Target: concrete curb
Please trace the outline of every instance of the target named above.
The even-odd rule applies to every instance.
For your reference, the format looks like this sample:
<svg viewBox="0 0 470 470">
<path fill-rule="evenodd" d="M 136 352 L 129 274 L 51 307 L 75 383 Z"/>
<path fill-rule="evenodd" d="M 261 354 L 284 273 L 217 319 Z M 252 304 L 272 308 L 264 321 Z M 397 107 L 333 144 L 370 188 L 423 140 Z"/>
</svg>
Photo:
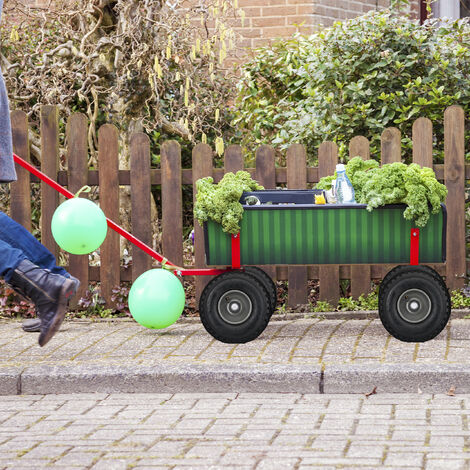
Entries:
<svg viewBox="0 0 470 470">
<path fill-rule="evenodd" d="M 453 386 L 457 393 L 470 393 L 470 366 L 447 364 L 359 364 L 326 366 L 322 372 L 321 366 L 273 365 L 268 364 L 231 366 L 194 364 L 185 365 L 136 366 L 136 367 L 80 365 L 74 367 L 42 365 L 36 367 L 0 369 L 0 395 L 17 395 L 92 393 L 207 393 L 213 392 L 236 393 L 248 392 L 257 393 L 318 393 L 339 394 L 343 393 L 362 394 L 370 393 L 375 387 L 377 393 L 445 393 Z"/>
<path fill-rule="evenodd" d="M 96 392 L 105 393 L 117 392 L 124 393 L 164 393 L 257 392 L 297 392 L 302 389 L 306 393 L 318 393 L 320 385 L 321 369 L 318 365 L 310 367 L 260 364 L 256 366 L 190 365 L 168 365 L 152 367 L 146 366 L 129 367 L 113 366 L 41 366 L 27 368 L 19 378 L 20 386 L 18 394 L 51 394 L 86 393 Z"/>
<path fill-rule="evenodd" d="M 447 393 L 452 386 L 459 393 L 470 393 L 470 366 L 447 364 L 385 364 L 381 365 L 373 364 L 355 364 L 353 365 L 337 365 L 326 367 L 323 379 L 323 393 L 369 393 L 376 387 L 377 393 L 430 393 L 437 394 Z"/>
</svg>

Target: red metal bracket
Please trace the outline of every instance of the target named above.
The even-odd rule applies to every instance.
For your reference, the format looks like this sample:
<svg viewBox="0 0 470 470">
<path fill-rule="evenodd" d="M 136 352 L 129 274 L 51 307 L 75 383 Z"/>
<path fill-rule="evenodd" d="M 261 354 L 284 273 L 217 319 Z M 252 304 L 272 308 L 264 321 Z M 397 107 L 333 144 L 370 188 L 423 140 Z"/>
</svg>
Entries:
<svg viewBox="0 0 470 470">
<path fill-rule="evenodd" d="M 419 229 L 417 228 L 412 228 L 411 230 L 410 241 L 410 265 L 418 265 L 419 263 Z"/>
<path fill-rule="evenodd" d="M 238 269 L 241 267 L 241 263 L 240 258 L 241 258 L 240 251 L 240 233 L 236 234 L 232 234 L 231 239 L 232 262 L 232 269 Z"/>
</svg>

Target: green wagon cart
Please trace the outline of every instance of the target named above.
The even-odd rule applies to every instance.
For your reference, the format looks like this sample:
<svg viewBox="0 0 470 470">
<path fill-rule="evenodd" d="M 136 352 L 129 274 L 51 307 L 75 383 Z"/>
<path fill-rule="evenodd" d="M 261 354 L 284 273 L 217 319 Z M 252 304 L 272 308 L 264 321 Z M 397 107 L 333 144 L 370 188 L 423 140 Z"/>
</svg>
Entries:
<svg viewBox="0 0 470 470">
<path fill-rule="evenodd" d="M 218 340 L 228 343 L 243 343 L 254 339 L 264 331 L 276 306 L 276 287 L 273 281 L 259 266 L 266 265 L 348 264 L 377 264 L 397 265 L 384 277 L 379 289 L 379 316 L 386 330 L 397 339 L 409 342 L 422 342 L 432 339 L 444 329 L 450 316 L 450 297 L 444 280 L 429 264 L 445 262 L 446 209 L 442 204 L 440 212 L 432 215 L 426 227 L 419 229 L 403 218 L 404 205 L 389 205 L 369 211 L 361 204 L 335 204 L 315 205 L 314 197 L 320 190 L 266 190 L 243 194 L 241 201 L 244 211 L 240 233 L 235 236 L 223 232 L 219 224 L 208 220 L 204 227 L 206 260 L 208 265 L 215 266 L 231 265 L 233 269 L 217 276 L 208 283 L 201 296 L 199 308 L 202 322 L 208 332 Z M 255 200 L 255 205 L 246 204 Z"/>
</svg>

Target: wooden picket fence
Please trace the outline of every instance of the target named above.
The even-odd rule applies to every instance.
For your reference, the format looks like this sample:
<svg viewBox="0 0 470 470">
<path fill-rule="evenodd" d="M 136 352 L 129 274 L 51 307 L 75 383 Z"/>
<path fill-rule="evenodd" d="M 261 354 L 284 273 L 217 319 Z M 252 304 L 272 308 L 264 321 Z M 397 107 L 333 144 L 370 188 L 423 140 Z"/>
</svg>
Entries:
<svg viewBox="0 0 470 470">
<path fill-rule="evenodd" d="M 150 208 L 151 184 L 161 184 L 162 204 L 161 222 L 163 255 L 177 265 L 183 264 L 182 184 L 192 184 L 201 177 L 212 176 L 218 182 L 225 172 L 235 172 L 245 167 L 240 146 L 229 146 L 224 153 L 224 169 L 213 167 L 213 150 L 206 144 L 197 144 L 192 151 L 192 169 L 182 169 L 179 143 L 168 141 L 161 146 L 161 169 L 150 169 L 150 145 L 148 137 L 142 133 L 133 134 L 130 140 L 130 170 L 119 170 L 118 165 L 118 131 L 113 125 L 103 125 L 98 131 L 98 170 L 87 170 L 87 118 L 82 114 L 73 114 L 67 122 L 67 171 L 59 171 L 58 112 L 56 106 L 43 106 L 41 117 L 42 171 L 74 192 L 84 185 L 99 185 L 100 205 L 109 218 L 119 223 L 119 185 L 131 186 L 131 219 L 132 233 L 146 243 L 151 244 Z M 451 106 L 445 112 L 445 164 L 432 165 L 433 130 L 431 120 L 420 117 L 413 125 L 413 162 L 433 168 L 439 180 L 444 181 L 449 191 L 447 202 L 447 263 L 433 266 L 446 278 L 449 289 L 462 288 L 466 271 L 465 218 L 465 177 L 470 174 L 470 165 L 465 165 L 464 146 L 464 110 L 458 106 Z M 312 265 L 264 267 L 272 276 L 280 280 L 288 280 L 288 306 L 308 303 L 307 279 L 319 279 L 321 299 L 336 304 L 340 294 L 339 279 L 351 279 L 352 296 L 356 297 L 369 291 L 372 279 L 381 279 L 391 266 L 381 265 Z M 287 164 L 285 168 L 275 167 L 275 151 L 265 144 L 256 150 L 256 168 L 246 168 L 266 189 L 275 188 L 277 184 L 286 183 L 289 189 L 305 189 L 307 185 L 333 173 L 338 159 L 338 148 L 334 142 L 325 142 L 318 148 L 318 167 L 307 167 L 305 148 L 295 143 L 287 151 Z M 119 237 L 111 230 L 101 248 L 101 267 L 88 266 L 88 256 L 70 256 L 69 272 L 82 280 L 82 289 L 86 288 L 89 280 L 100 280 L 103 297 L 110 303 L 111 289 L 123 281 L 130 281 L 151 267 L 153 260 L 139 249 L 133 248 L 131 269 L 120 266 Z M 23 168 L 18 168 L 18 181 L 11 185 L 11 216 L 27 228 L 31 228 L 30 182 L 35 180 Z M 50 222 L 59 201 L 58 193 L 41 182 L 42 242 L 56 255 L 58 250 L 51 233 Z M 26 113 L 14 110 L 11 117 L 15 153 L 29 161 L 28 126 Z M 401 161 L 401 137 L 398 128 L 388 128 L 381 135 L 381 164 Z M 352 139 L 349 146 L 349 155 L 370 159 L 369 142 L 365 137 L 357 136 Z M 195 233 L 195 267 L 204 267 L 204 248 L 202 228 L 196 222 Z M 208 279 L 200 276 L 195 280 L 198 295 Z"/>
</svg>

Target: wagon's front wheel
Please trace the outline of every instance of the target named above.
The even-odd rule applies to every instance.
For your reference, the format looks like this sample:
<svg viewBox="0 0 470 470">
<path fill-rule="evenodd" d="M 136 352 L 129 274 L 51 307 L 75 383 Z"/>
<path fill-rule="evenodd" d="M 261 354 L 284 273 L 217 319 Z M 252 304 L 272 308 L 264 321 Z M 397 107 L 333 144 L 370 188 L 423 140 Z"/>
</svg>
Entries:
<svg viewBox="0 0 470 470">
<path fill-rule="evenodd" d="M 444 282 L 436 272 L 427 267 L 415 266 L 401 266 L 385 276 L 379 291 L 379 316 L 386 330 L 397 339 L 408 342 L 424 342 L 436 337 L 445 327 L 450 316 L 451 308 L 450 297 Z"/>
<path fill-rule="evenodd" d="M 256 278 L 263 286 L 267 292 L 270 303 L 270 315 L 271 317 L 276 309 L 277 299 L 277 291 L 276 286 L 272 279 L 265 271 L 260 268 L 253 266 L 245 266 L 245 271 Z"/>
<path fill-rule="evenodd" d="M 201 295 L 199 306 L 200 319 L 208 333 L 218 340 L 225 343 L 245 343 L 258 337 L 265 330 L 270 318 L 270 302 L 264 286 L 254 277 L 246 272 L 225 272 L 208 283 Z"/>
</svg>

